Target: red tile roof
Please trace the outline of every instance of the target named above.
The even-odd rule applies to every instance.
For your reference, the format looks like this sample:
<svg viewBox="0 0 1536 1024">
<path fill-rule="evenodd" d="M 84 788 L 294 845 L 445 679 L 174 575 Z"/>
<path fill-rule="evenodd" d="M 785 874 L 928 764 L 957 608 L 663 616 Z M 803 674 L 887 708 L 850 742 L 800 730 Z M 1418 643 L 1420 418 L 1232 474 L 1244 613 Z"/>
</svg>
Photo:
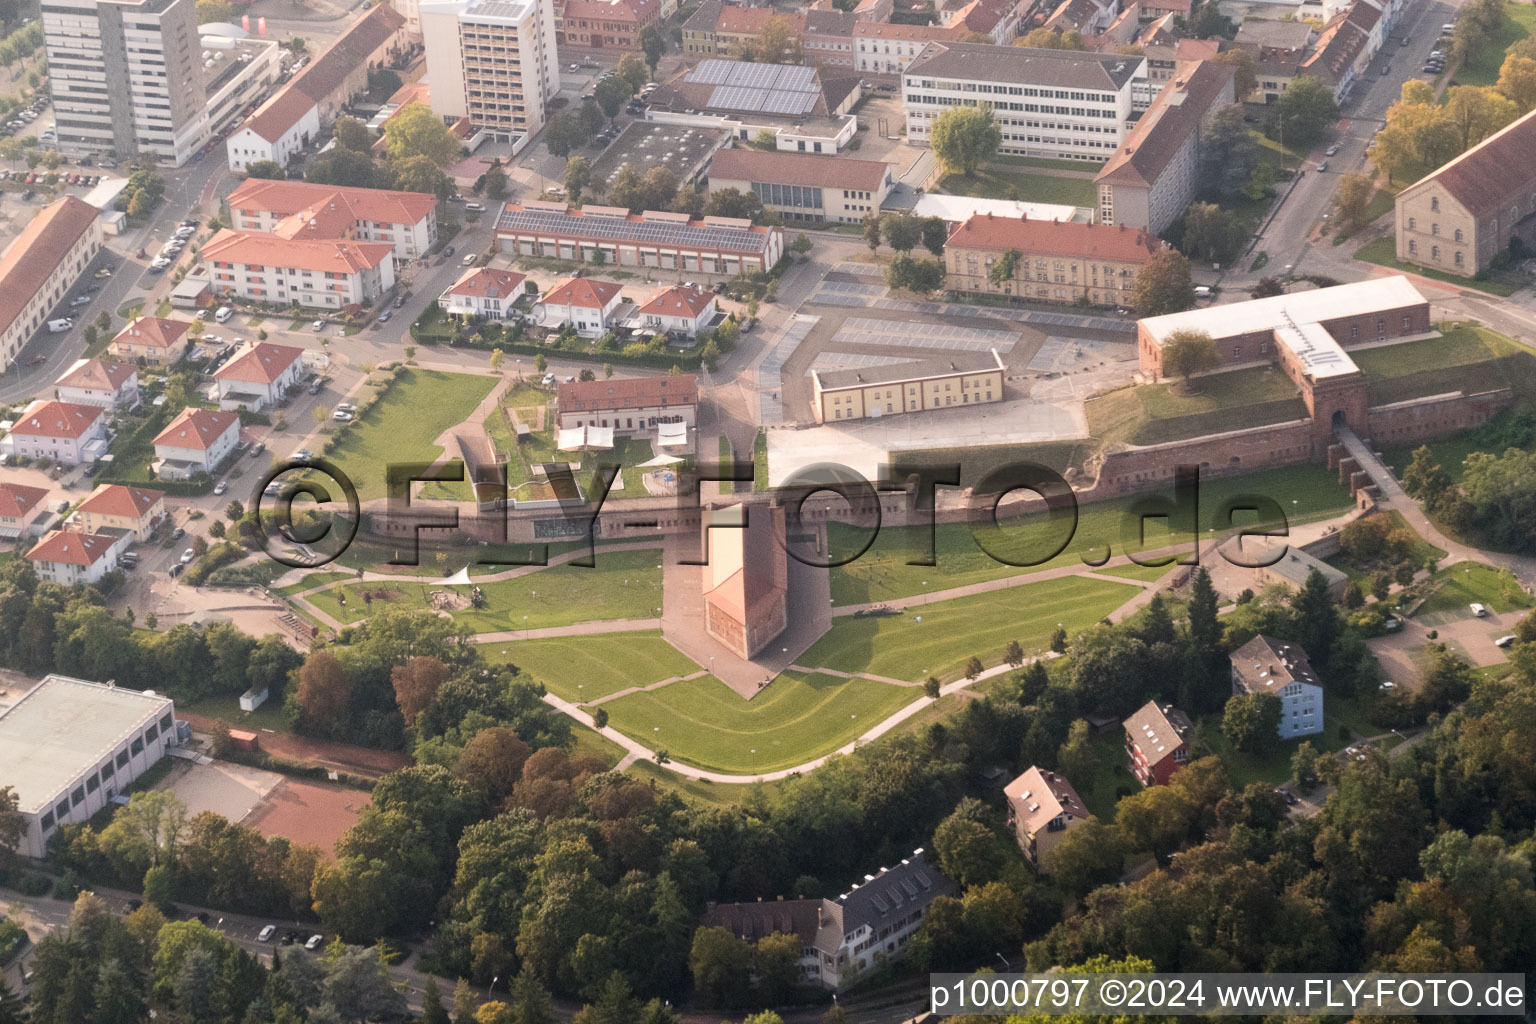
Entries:
<svg viewBox="0 0 1536 1024">
<path fill-rule="evenodd" d="M 55 381 L 56 386 L 115 391 L 124 385 L 138 371 L 134 365 L 126 363 L 106 362 L 96 359 L 79 359 Z"/>
<path fill-rule="evenodd" d="M 183 410 L 154 440 L 154 445 L 188 449 L 207 450 L 233 425 L 239 425 L 239 416 L 236 412 L 216 411 L 190 407 Z"/>
<path fill-rule="evenodd" d="M 181 345 L 190 324 L 182 321 L 145 316 L 140 316 L 129 322 L 113 339 L 113 343 L 154 348 L 171 348 Z"/>
<path fill-rule="evenodd" d="M 709 170 L 711 188 L 716 188 L 715 181 L 734 181 L 796 184 L 833 189 L 879 191 L 890 172 L 890 165 L 881 161 L 850 159 L 844 156 L 818 155 L 744 149 L 723 149 L 714 154 Z"/>
<path fill-rule="evenodd" d="M 100 485 L 78 506 L 77 511 L 140 520 L 162 501 L 165 493 L 156 490 L 113 484 Z"/>
<path fill-rule="evenodd" d="M 562 22 L 568 30 L 572 19 L 582 19 L 601 22 L 626 22 L 638 25 L 649 23 L 658 17 L 659 0 L 619 0 L 615 3 L 604 0 L 567 0 L 561 15 Z"/>
<path fill-rule="evenodd" d="M 557 407 L 561 413 L 580 411 L 602 411 L 669 406 L 698 405 L 697 377 L 691 373 L 673 376 L 663 376 L 568 382 L 561 383 L 558 390 Z"/>
<path fill-rule="evenodd" d="M 603 309 L 623 290 L 618 284 L 585 278 L 571 278 L 558 283 L 545 295 L 542 301 L 547 304 Z"/>
<path fill-rule="evenodd" d="M 5 481 L 0 481 L 0 516 L 12 517 L 23 519 L 46 497 L 48 490 Z"/>
<path fill-rule="evenodd" d="M 261 267 L 284 267 L 303 270 L 349 274 L 377 267 L 393 255 L 393 246 L 388 243 L 358 242 L 339 240 L 288 239 L 272 234 L 222 229 L 206 244 L 202 252 L 205 259 L 211 262 L 241 263 Z"/>
<path fill-rule="evenodd" d="M 16 421 L 12 433 L 33 436 L 76 439 L 88 433 L 104 414 L 105 410 L 101 406 L 47 400 L 35 402 Z"/>
<path fill-rule="evenodd" d="M 290 81 L 260 106 L 248 119 L 242 127 L 251 131 L 269 143 L 277 143 L 302 120 L 305 115 L 316 106 L 314 101 Z"/>
<path fill-rule="evenodd" d="M 277 380 L 303 355 L 303 349 L 297 347 L 277 345 L 269 342 L 258 342 L 233 358 L 215 372 L 215 380 L 232 380 L 267 384 Z"/>
<path fill-rule="evenodd" d="M 1522 191 L 1531 191 L 1536 170 L 1536 111 L 1531 111 L 1402 191 L 1400 200 L 1431 182 L 1437 183 L 1476 218 L 1490 213 Z"/>
<path fill-rule="evenodd" d="M 999 251 L 1016 250 L 1022 255 L 1059 255 L 1088 259 L 1145 262 L 1164 245 L 1157 238 L 1144 231 L 1123 227 L 1021 218 L 996 217 L 990 214 L 976 214 L 954 228 L 945 245 L 952 247 Z"/>
<path fill-rule="evenodd" d="M 313 217 L 334 209 L 345 215 L 348 222 L 362 220 L 385 224 L 416 224 L 431 214 L 437 202 L 436 197 L 426 193 L 346 187 L 282 180 L 247 179 L 232 192 L 226 201 L 232 213 L 237 216 L 246 211 L 272 213 L 282 217 L 303 213 Z"/>
<path fill-rule="evenodd" d="M 68 530 L 56 530 L 50 532 L 25 555 L 30 560 L 88 566 L 93 565 L 108 554 L 116 538 L 103 534 L 89 534 Z"/>
<path fill-rule="evenodd" d="M 8 329 L 33 297 L 42 290 L 64 256 L 101 216 L 98 209 L 72 196 L 66 196 L 42 209 L 26 225 L 0 257 L 0 334 Z"/>
<path fill-rule="evenodd" d="M 860 37 L 908 41 L 952 40 L 964 29 L 941 26 L 923 26 L 861 21 L 855 26 L 853 34 L 855 38 Z"/>
<path fill-rule="evenodd" d="M 714 293 L 696 287 L 673 286 L 659 290 L 651 295 L 637 312 L 641 314 L 684 316 L 695 319 L 711 307 L 714 302 Z"/>
<path fill-rule="evenodd" d="M 515 297 L 519 288 L 525 279 L 525 275 L 511 271 L 483 267 L 472 268 L 461 275 L 447 291 L 446 294 L 486 298 L 502 298 Z"/>
</svg>

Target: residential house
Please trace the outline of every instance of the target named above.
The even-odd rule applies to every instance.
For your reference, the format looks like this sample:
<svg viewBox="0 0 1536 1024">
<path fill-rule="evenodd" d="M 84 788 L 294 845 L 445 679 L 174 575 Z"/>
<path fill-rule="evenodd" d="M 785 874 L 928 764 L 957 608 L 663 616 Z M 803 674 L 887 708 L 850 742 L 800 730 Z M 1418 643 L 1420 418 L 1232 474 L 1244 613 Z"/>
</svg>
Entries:
<svg viewBox="0 0 1536 1024">
<path fill-rule="evenodd" d="M 793 935 L 801 940 L 800 974 L 805 981 L 833 991 L 848 987 L 880 962 L 898 960 L 936 897 L 956 894 L 958 886 L 927 863 L 921 847 L 911 857 L 865 877 L 835 899 L 760 900 L 756 902 L 713 904 L 705 911 L 703 926 L 724 928 L 739 939 L 754 942 L 772 934 Z"/>
<path fill-rule="evenodd" d="M 1235 102 L 1233 67 L 1213 61 L 1201 61 L 1165 86 L 1152 105 L 1096 177 L 1100 224 L 1137 228 L 1159 234 L 1179 219 L 1194 199 L 1200 186 L 1202 130 L 1216 111 Z"/>
<path fill-rule="evenodd" d="M 1301 73 L 1320 80 L 1332 88 L 1335 101 L 1342 103 L 1349 95 L 1355 84 L 1366 71 L 1381 42 L 1378 26 L 1381 22 L 1381 10 L 1373 4 L 1358 2 L 1329 20 L 1319 34 L 1313 51 L 1302 62 Z"/>
<path fill-rule="evenodd" d="M 278 404 L 292 387 L 296 386 L 303 371 L 303 350 L 297 347 L 277 345 L 269 342 L 258 342 L 244 348 L 216 370 L 213 376 L 218 392 L 221 410 L 248 409 L 258 411 Z"/>
<path fill-rule="evenodd" d="M 556 283 L 541 300 L 542 313 L 541 322 L 552 327 L 568 323 L 580 335 L 586 337 L 600 337 L 619 319 L 614 315 L 622 304 L 622 289 L 618 284 L 586 278 L 570 278 Z"/>
<path fill-rule="evenodd" d="M 107 350 L 109 354 L 119 359 L 133 361 L 141 360 L 147 365 L 171 365 L 179 361 L 185 354 L 188 342 L 186 335 L 191 324 L 187 322 L 150 316 L 138 316 L 127 323 L 110 342 Z"/>
<path fill-rule="evenodd" d="M 560 383 L 557 398 L 557 422 L 560 430 L 587 427 L 612 428 L 617 435 L 628 436 L 647 432 L 664 423 L 681 423 L 691 428 L 696 425 L 699 395 L 696 375 L 686 373 L 681 375 L 566 382 Z"/>
<path fill-rule="evenodd" d="M 1071 829 L 1079 826 L 1093 817 L 1065 776 L 1032 765 L 1028 770 L 1007 784 L 1003 790 L 1007 805 L 1007 824 L 1030 867 L 1039 872 L 1049 872 L 1051 851 Z"/>
<path fill-rule="evenodd" d="M 786 221 L 818 223 L 827 221 L 857 224 L 872 214 L 878 215 L 887 195 L 894 184 L 891 165 L 880 161 L 739 148 L 719 150 L 712 159 L 709 171 L 709 186 L 712 193 L 728 188 L 756 194 L 765 208 L 778 214 Z"/>
<path fill-rule="evenodd" d="M 140 403 L 138 372 L 134 364 L 123 362 L 104 362 L 98 359 L 79 359 L 55 381 L 57 398 L 65 403 L 102 406 L 112 415 L 118 406 L 135 407 Z"/>
<path fill-rule="evenodd" d="M 962 32 L 948 27 L 937 25 L 907 25 L 862 21 L 854 27 L 855 69 L 861 73 L 882 74 L 900 74 L 930 42 L 947 42 L 955 40 Z"/>
<path fill-rule="evenodd" d="M 859 21 L 856 13 L 830 9 L 807 8 L 803 13 L 802 51 L 804 61 L 819 67 L 852 69 L 854 65 L 854 30 Z"/>
<path fill-rule="evenodd" d="M 1230 655 L 1233 695 L 1265 693 L 1275 696 L 1282 702 L 1278 734 L 1282 740 L 1322 732 L 1324 725 L 1324 695 L 1322 687 L 1306 653 L 1300 646 L 1259 634 Z"/>
<path fill-rule="evenodd" d="M 40 580 L 67 586 L 96 584 L 107 573 L 117 568 L 117 557 L 121 550 L 122 539 L 120 535 L 87 533 L 64 529 L 51 531 L 27 552 L 26 556 Z"/>
<path fill-rule="evenodd" d="M 565 0 L 555 6 L 556 46 L 561 49 L 612 50 L 638 52 L 640 48 L 640 35 L 647 26 L 658 25 L 663 16 L 661 0 Z"/>
<path fill-rule="evenodd" d="M 1536 211 L 1536 110 L 1503 128 L 1398 193 L 1395 202 L 1396 252 L 1398 259 L 1468 278 L 1489 267 L 1496 256 L 1509 247 L 1517 225 Z"/>
<path fill-rule="evenodd" d="M 238 413 L 231 411 L 214 411 L 187 407 L 154 440 L 155 458 L 150 467 L 160 480 L 188 480 L 199 474 L 213 474 L 222 462 L 233 453 L 239 439 L 240 421 Z"/>
<path fill-rule="evenodd" d="M 135 543 L 146 543 L 167 514 L 164 501 L 164 493 L 157 490 L 113 484 L 99 485 L 74 511 L 70 523 L 81 531 L 92 534 L 119 531 L 126 532 Z"/>
<path fill-rule="evenodd" d="M 1244 102 L 1273 103 L 1283 95 L 1311 52 L 1316 30 L 1312 23 L 1303 20 L 1285 21 L 1264 20 L 1250 17 L 1243 21 L 1234 39 L 1235 46 L 1248 52 L 1255 58 L 1256 89 Z"/>
<path fill-rule="evenodd" d="M 1153 699 L 1123 722 L 1126 754 L 1132 771 L 1143 786 L 1166 785 L 1175 773 L 1189 762 L 1189 740 L 1193 733 L 1192 723 L 1185 713 L 1169 704 L 1161 704 Z"/>
<path fill-rule="evenodd" d="M 0 373 L 10 368 L 19 353 L 51 316 L 100 250 L 104 241 L 100 210 L 73 196 L 65 196 L 32 215 L 0 256 Z"/>
<path fill-rule="evenodd" d="M 336 310 L 346 307 L 370 305 L 394 287 L 394 243 L 286 238 L 277 235 L 222 229 L 207 242 L 201 253 L 209 267 L 213 293 L 269 303 Z"/>
<path fill-rule="evenodd" d="M 437 241 L 436 197 L 426 193 L 319 185 L 300 181 L 247 179 L 226 198 L 231 226 L 237 230 L 269 233 L 292 239 L 342 239 L 364 242 L 385 242 L 393 244 L 395 259 L 405 261 L 425 255 Z"/>
<path fill-rule="evenodd" d="M 44 500 L 49 492 L 45 489 L 0 480 L 0 539 L 17 540 L 37 533 L 48 513 Z"/>
<path fill-rule="evenodd" d="M 681 335 L 691 338 L 712 326 L 721 315 L 713 292 L 694 286 L 669 286 L 657 290 L 638 309 L 637 313 L 645 330 Z"/>
<path fill-rule="evenodd" d="M 478 316 L 493 320 L 504 320 L 514 311 L 514 303 L 523 292 L 524 275 L 513 271 L 481 267 L 467 269 L 438 299 L 437 304 L 444 312 L 455 315 Z"/>
<path fill-rule="evenodd" d="M 1140 271 L 1155 254 L 1169 247 L 1145 229 L 1061 221 L 1001 218 L 985 214 L 972 217 L 951 231 L 944 254 L 949 287 L 957 291 L 1018 297 L 1035 301 L 1066 303 L 1083 301 L 1100 306 L 1130 306 Z M 993 280 L 993 265 L 1012 259 L 1013 273 L 1000 283 Z"/>
<path fill-rule="evenodd" d="M 101 405 L 68 403 L 54 400 L 38 400 L 31 403 L 15 421 L 10 433 L 0 440 L 0 450 L 7 454 L 36 459 L 48 458 L 57 463 L 72 465 L 95 460 L 105 453 L 107 445 L 106 430 L 108 419 L 105 409 Z"/>
</svg>

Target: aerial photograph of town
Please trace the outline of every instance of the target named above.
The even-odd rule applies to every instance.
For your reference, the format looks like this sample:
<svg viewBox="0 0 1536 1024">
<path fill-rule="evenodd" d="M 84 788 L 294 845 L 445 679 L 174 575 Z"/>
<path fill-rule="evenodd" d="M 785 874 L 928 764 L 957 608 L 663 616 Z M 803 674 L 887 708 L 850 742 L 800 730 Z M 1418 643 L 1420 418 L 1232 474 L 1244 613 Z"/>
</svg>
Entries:
<svg viewBox="0 0 1536 1024">
<path fill-rule="evenodd" d="M 1526 0 L 0 0 L 0 1024 L 884 1024 L 1166 1020 L 1237 1015 L 1253 1023 L 1530 1015 L 1523 973 L 1536 964 L 1536 5 Z"/>
</svg>

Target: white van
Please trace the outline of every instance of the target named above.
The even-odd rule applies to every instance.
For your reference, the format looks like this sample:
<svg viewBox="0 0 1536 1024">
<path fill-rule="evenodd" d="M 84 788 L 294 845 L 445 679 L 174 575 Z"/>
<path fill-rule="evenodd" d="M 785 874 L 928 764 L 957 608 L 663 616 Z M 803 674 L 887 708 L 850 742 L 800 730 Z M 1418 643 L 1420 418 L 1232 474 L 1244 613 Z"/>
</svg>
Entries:
<svg viewBox="0 0 1536 1024">
<path fill-rule="evenodd" d="M 61 333 L 69 331 L 73 325 L 72 321 L 68 319 L 54 319 L 48 321 L 47 325 L 48 329 L 51 333 Z"/>
<path fill-rule="evenodd" d="M 233 308 L 228 306 L 223 306 L 217 312 L 215 316 L 216 323 L 224 323 L 231 319 L 234 314 Z"/>
<path fill-rule="evenodd" d="M 1212 293 L 1211 287 L 1206 286 L 1196 286 L 1194 289 L 1194 293 L 1197 298 L 1203 298 L 1210 297 Z"/>
</svg>

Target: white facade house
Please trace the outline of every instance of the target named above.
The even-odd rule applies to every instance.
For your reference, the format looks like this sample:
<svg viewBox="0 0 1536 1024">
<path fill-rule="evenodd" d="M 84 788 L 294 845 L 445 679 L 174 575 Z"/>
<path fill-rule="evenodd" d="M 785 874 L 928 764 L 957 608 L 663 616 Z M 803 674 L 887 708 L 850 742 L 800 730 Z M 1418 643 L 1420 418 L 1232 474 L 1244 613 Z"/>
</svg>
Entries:
<svg viewBox="0 0 1536 1024">
<path fill-rule="evenodd" d="M 303 349 L 260 341 L 236 354 L 215 372 L 214 377 L 222 410 L 248 409 L 257 411 L 277 404 L 298 381 L 303 371 Z"/>
<path fill-rule="evenodd" d="M 424 44 L 432 110 L 447 119 L 467 118 L 473 128 L 505 143 L 538 133 L 548 116 L 548 103 L 560 92 L 560 65 L 556 45 L 556 26 L 553 0 L 424 0 L 418 4 L 421 32 Z"/>
<path fill-rule="evenodd" d="M 393 243 L 334 240 L 287 239 L 274 234 L 254 233 L 223 229 L 206 244 L 201 252 L 210 269 L 210 286 L 215 295 L 333 310 L 348 306 L 371 304 L 393 287 L 396 276 Z"/>
<path fill-rule="evenodd" d="M 106 427 L 108 419 L 105 409 L 101 405 L 77 404 L 47 400 L 33 401 L 15 421 L 11 432 L 0 440 L 0 452 L 35 459 L 50 458 L 53 462 L 73 465 L 94 460 L 106 452 Z"/>
<path fill-rule="evenodd" d="M 1276 696 L 1281 701 L 1281 714 L 1278 729 L 1279 738 L 1286 739 L 1322 732 L 1324 715 L 1324 692 L 1305 651 L 1297 645 L 1260 634 L 1230 655 L 1233 694 L 1266 693 Z"/>
<path fill-rule="evenodd" d="M 45 857 L 49 840 L 60 825 L 85 823 L 165 755 L 178 742 L 173 700 L 161 695 L 51 674 L 0 714 L 0 777 L 13 787 L 27 827 L 15 852 L 34 859 Z"/>
<path fill-rule="evenodd" d="M 569 323 L 582 337 L 600 337 L 616 322 L 615 314 L 622 304 L 621 288 L 617 284 L 585 278 L 572 278 L 559 282 L 544 296 L 539 305 L 542 323 L 550 327 Z"/>
<path fill-rule="evenodd" d="M 117 568 L 119 554 L 125 549 L 130 538 L 122 532 L 89 533 L 72 529 L 61 529 L 49 532 L 25 554 L 40 580 L 67 586 L 95 584 L 107 573 Z"/>
<path fill-rule="evenodd" d="M 444 312 L 455 315 L 479 316 L 487 319 L 502 320 L 512 313 L 515 301 L 522 294 L 525 275 L 508 270 L 478 267 L 467 270 L 438 298 L 437 304 Z"/>
<path fill-rule="evenodd" d="M 362 242 L 387 242 L 393 246 L 396 260 L 409 260 L 425 255 L 437 241 L 436 196 L 426 193 L 320 185 L 300 181 L 247 179 L 225 201 L 230 211 L 232 227 L 241 231 L 267 233 L 286 239 L 313 240 L 335 239 Z"/>
<path fill-rule="evenodd" d="M 644 434 L 664 424 L 679 424 L 688 428 L 696 427 L 699 399 L 696 375 L 686 373 L 661 377 L 617 378 L 602 380 L 561 382 L 557 395 L 558 426 L 562 430 L 589 428 L 611 430 L 621 436 Z"/>
<path fill-rule="evenodd" d="M 878 74 L 898 74 L 905 71 L 910 62 L 931 42 L 945 42 L 953 39 L 957 34 L 953 29 L 939 26 L 902 25 L 878 22 L 861 21 L 854 27 L 855 67 L 856 71 Z"/>
<path fill-rule="evenodd" d="M 298 89 L 287 88 L 267 100 L 226 142 L 228 165 L 232 171 L 243 172 L 253 163 L 271 161 L 283 167 L 310 142 L 320 134 L 321 126 L 318 106 Z"/>
<path fill-rule="evenodd" d="M 118 406 L 136 407 L 140 401 L 137 367 L 128 363 L 106 362 L 96 359 L 79 359 L 55 381 L 57 395 L 60 401 L 72 404 L 102 406 L 111 415 Z"/>
<path fill-rule="evenodd" d="M 676 333 L 692 338 L 710 326 L 719 314 L 714 293 L 698 287 L 673 286 L 658 290 L 643 303 L 637 312 L 641 328 L 654 332 Z"/>
<path fill-rule="evenodd" d="M 156 457 L 151 467 L 160 480 L 188 480 L 200 473 L 212 474 L 222 462 L 232 454 L 238 442 L 240 426 L 239 414 L 231 411 L 214 411 L 187 407 L 154 440 Z"/>
<path fill-rule="evenodd" d="M 66 196 L 37 212 L 0 256 L 0 373 L 11 367 L 21 350 L 52 316 L 67 293 L 103 247 L 102 212 L 74 196 Z"/>
<path fill-rule="evenodd" d="M 45 500 L 49 491 L 44 489 L 0 480 L 0 539 L 15 540 L 39 533 L 49 515 Z"/>
<path fill-rule="evenodd" d="M 902 89 L 908 139 L 915 144 L 928 145 L 933 122 L 947 109 L 958 106 L 990 106 L 1001 133 L 1000 154 L 1102 162 L 1119 148 L 1135 110 L 1144 109 L 1150 101 L 1145 57 L 1139 56 L 962 43 L 930 43 L 904 72 Z"/>
</svg>

